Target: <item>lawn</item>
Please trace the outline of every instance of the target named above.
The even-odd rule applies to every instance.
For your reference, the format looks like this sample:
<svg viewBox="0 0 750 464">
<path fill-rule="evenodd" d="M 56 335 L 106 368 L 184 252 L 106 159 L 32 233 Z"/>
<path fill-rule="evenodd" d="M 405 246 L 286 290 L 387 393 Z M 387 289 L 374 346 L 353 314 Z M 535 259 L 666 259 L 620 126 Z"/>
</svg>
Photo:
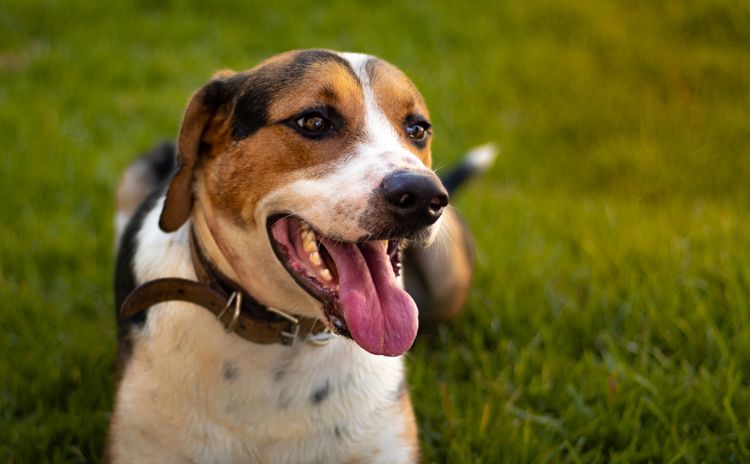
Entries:
<svg viewBox="0 0 750 464">
<path fill-rule="evenodd" d="M 603 462 L 750 462 L 750 3 L 738 0 L 654 1 L 374 2 L 130 2 L 4 0 L 0 12 L 0 463 L 99 462 L 112 403 L 115 343 L 112 285 L 113 187 L 127 162 L 154 143 L 175 135 L 187 97 L 218 67 L 245 68 L 274 53 L 293 48 L 323 47 L 375 53 L 406 70 L 423 92 L 434 116 L 436 168 L 449 166 L 470 146 L 494 139 L 503 149 L 493 169 L 454 200 L 475 231 L 478 249 L 477 271 L 468 309 L 458 319 L 419 341 L 407 358 L 425 462 Z"/>
</svg>

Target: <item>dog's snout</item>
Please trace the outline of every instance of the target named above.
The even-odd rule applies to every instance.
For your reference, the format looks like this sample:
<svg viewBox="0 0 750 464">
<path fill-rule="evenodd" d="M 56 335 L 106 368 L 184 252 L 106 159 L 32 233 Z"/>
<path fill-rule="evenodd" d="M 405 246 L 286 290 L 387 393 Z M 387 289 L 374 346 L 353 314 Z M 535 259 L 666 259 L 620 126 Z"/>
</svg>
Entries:
<svg viewBox="0 0 750 464">
<path fill-rule="evenodd" d="M 439 180 L 433 175 L 419 174 L 407 171 L 398 171 L 385 177 L 381 185 L 382 193 L 390 208 L 397 220 L 406 222 L 414 226 L 424 226 L 432 224 L 441 216 L 443 210 L 448 204 L 448 194 Z"/>
</svg>

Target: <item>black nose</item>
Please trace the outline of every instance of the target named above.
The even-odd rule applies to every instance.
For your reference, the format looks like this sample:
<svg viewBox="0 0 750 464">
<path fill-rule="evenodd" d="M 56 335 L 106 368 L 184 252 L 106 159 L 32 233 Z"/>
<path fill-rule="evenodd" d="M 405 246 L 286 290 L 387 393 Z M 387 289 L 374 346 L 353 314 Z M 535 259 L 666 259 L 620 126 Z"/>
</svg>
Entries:
<svg viewBox="0 0 750 464">
<path fill-rule="evenodd" d="M 382 192 L 397 221 L 402 221 L 413 227 L 426 226 L 434 223 L 441 215 L 444 208 L 448 203 L 448 194 L 439 180 L 433 175 L 418 174 L 407 171 L 398 171 L 385 177 L 381 185 Z"/>
</svg>

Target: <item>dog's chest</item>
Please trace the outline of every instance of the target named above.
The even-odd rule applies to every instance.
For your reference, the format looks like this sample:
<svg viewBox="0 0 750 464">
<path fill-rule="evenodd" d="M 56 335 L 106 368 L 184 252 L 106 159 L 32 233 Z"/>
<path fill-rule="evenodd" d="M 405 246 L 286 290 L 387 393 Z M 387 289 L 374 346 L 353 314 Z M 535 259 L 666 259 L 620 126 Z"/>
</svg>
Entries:
<svg viewBox="0 0 750 464">
<path fill-rule="evenodd" d="M 225 334 L 202 317 L 207 313 L 188 308 L 177 311 L 161 308 L 152 314 L 155 323 L 173 325 L 169 330 L 146 330 L 136 343 L 133 357 L 123 380 L 118 411 L 139 419 L 159 443 L 173 443 L 179 454 L 204 462 L 233 462 L 244 459 L 274 462 L 329 462 L 381 452 L 401 433 L 402 398 L 404 394 L 402 359 L 374 357 L 359 350 L 349 341 L 337 339 L 320 348 L 303 342 L 294 347 L 253 345 Z M 199 333 L 182 330 L 188 318 L 192 327 L 203 327 Z"/>
</svg>

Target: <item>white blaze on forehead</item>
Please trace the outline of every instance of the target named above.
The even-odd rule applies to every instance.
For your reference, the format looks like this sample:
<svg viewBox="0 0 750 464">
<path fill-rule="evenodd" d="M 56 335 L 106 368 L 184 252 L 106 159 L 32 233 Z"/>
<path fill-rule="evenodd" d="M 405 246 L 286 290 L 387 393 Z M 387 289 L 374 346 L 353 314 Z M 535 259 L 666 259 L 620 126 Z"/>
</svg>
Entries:
<svg viewBox="0 0 750 464">
<path fill-rule="evenodd" d="M 408 168 L 423 165 L 419 158 L 402 146 L 402 140 L 398 133 L 378 104 L 366 67 L 368 61 L 378 59 L 369 55 L 354 53 L 341 53 L 340 56 L 349 62 L 355 74 L 360 81 L 363 89 L 365 108 L 365 126 L 366 139 L 360 148 L 363 155 L 367 153 L 386 157 L 395 164 Z"/>
</svg>

